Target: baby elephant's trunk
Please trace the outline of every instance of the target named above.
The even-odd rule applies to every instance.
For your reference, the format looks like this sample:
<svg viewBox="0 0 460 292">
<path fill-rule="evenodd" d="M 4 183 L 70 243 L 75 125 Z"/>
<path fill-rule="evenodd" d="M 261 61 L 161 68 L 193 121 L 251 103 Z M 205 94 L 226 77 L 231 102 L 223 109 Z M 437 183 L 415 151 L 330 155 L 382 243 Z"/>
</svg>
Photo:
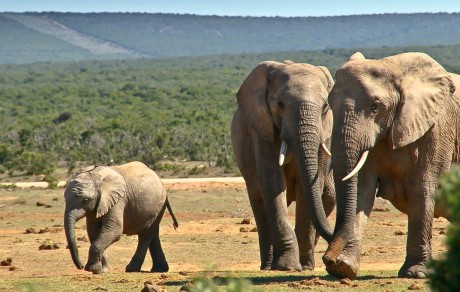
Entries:
<svg viewBox="0 0 460 292">
<path fill-rule="evenodd" d="M 73 261 L 75 265 L 78 269 L 84 268 L 80 261 L 79 257 L 78 250 L 75 238 L 75 223 L 80 219 L 84 217 L 86 213 L 84 209 L 66 209 L 65 212 L 64 219 L 65 233 L 67 240 L 68 245 L 71 255 Z"/>
</svg>

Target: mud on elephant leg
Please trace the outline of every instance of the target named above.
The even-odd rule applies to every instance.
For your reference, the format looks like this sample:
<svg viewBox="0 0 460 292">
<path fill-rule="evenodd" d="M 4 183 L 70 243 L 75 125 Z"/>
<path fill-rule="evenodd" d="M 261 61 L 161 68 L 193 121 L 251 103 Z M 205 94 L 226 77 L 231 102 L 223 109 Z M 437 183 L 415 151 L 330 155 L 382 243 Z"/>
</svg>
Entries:
<svg viewBox="0 0 460 292">
<path fill-rule="evenodd" d="M 359 270 L 360 262 L 360 258 L 361 248 L 359 240 L 350 240 L 344 250 L 340 254 L 337 258 L 334 263 L 326 263 L 326 271 L 331 275 L 340 279 L 345 278 L 354 279 L 357 275 Z"/>
<path fill-rule="evenodd" d="M 339 255 L 335 261 L 336 262 L 326 262 L 326 269 L 329 274 L 335 277 L 340 278 L 344 278 L 355 279 L 359 271 L 360 264 L 361 250 L 361 243 L 364 229 L 367 222 L 368 216 L 369 213 L 374 201 L 371 200 L 366 202 L 366 206 L 367 212 L 363 211 L 359 212 L 356 216 L 353 231 L 343 251 Z"/>
</svg>

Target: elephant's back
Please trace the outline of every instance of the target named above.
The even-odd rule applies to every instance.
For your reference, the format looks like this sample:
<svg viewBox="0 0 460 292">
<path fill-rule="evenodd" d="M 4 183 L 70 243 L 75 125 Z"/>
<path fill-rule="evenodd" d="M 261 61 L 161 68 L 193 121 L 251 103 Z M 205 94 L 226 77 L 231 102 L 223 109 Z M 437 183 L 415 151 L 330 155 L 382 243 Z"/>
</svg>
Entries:
<svg viewBox="0 0 460 292">
<path fill-rule="evenodd" d="M 147 227 L 151 226 L 162 210 L 166 201 L 166 191 L 160 177 L 143 163 L 135 161 L 113 168 L 117 171 L 125 178 L 128 190 L 127 199 L 125 203 L 124 226 L 124 233 L 129 234 L 136 234 Z"/>
</svg>

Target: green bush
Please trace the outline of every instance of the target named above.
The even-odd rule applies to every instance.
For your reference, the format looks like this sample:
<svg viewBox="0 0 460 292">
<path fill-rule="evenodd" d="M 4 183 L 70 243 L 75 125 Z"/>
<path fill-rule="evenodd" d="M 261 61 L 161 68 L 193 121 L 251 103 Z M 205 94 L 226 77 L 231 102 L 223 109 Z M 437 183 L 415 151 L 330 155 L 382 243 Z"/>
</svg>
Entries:
<svg viewBox="0 0 460 292">
<path fill-rule="evenodd" d="M 460 166 L 458 165 L 452 167 L 451 171 L 442 176 L 440 180 L 440 185 L 437 194 L 437 201 L 436 203 L 448 209 L 449 215 L 452 224 L 448 227 L 446 244 L 448 249 L 444 257 L 438 260 L 432 260 L 429 265 L 432 272 L 430 274 L 430 284 L 433 291 L 460 291 Z"/>
</svg>

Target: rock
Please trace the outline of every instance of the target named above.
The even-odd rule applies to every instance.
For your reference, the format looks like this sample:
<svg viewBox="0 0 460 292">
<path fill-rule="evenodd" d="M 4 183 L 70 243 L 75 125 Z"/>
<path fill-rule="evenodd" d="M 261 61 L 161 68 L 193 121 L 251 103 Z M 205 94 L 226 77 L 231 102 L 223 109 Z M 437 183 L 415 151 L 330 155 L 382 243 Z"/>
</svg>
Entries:
<svg viewBox="0 0 460 292">
<path fill-rule="evenodd" d="M 7 259 L 0 262 L 0 265 L 3 266 L 11 266 L 12 260 L 11 256 L 10 258 L 9 256 Z"/>
<path fill-rule="evenodd" d="M 27 228 L 25 232 L 25 234 L 35 234 L 38 232 L 33 228 Z"/>
<path fill-rule="evenodd" d="M 345 285 L 350 286 L 352 285 L 352 281 L 348 278 L 344 278 L 340 280 L 340 284 L 344 284 Z"/>
<path fill-rule="evenodd" d="M 413 283 L 412 285 L 408 287 L 408 290 L 420 290 L 424 289 L 424 286 L 418 283 Z"/>
<path fill-rule="evenodd" d="M 47 227 L 43 229 L 41 229 L 37 232 L 40 234 L 51 232 L 50 231 L 48 227 Z"/>
<path fill-rule="evenodd" d="M 43 207 L 47 206 L 48 204 L 41 202 L 36 202 L 36 206 Z"/>
<path fill-rule="evenodd" d="M 78 242 L 79 241 L 88 242 L 89 241 L 87 237 L 84 235 L 80 237 L 77 237 Z"/>
<path fill-rule="evenodd" d="M 58 244 L 53 243 L 49 240 L 44 241 L 39 247 L 39 250 L 52 250 L 61 248 L 57 245 Z"/>
<path fill-rule="evenodd" d="M 251 224 L 252 223 L 250 218 L 244 218 L 241 222 L 240 224 Z"/>
<path fill-rule="evenodd" d="M 243 232 L 250 232 L 250 228 L 248 227 L 240 227 L 240 230 L 238 231 Z"/>
<path fill-rule="evenodd" d="M 154 284 L 149 281 L 145 281 L 147 282 L 144 282 L 144 286 L 141 292 L 159 292 L 163 290 L 159 287 L 160 286 Z"/>
<path fill-rule="evenodd" d="M 395 230 L 395 235 L 407 235 L 407 232 L 400 230 L 396 231 Z"/>
</svg>

